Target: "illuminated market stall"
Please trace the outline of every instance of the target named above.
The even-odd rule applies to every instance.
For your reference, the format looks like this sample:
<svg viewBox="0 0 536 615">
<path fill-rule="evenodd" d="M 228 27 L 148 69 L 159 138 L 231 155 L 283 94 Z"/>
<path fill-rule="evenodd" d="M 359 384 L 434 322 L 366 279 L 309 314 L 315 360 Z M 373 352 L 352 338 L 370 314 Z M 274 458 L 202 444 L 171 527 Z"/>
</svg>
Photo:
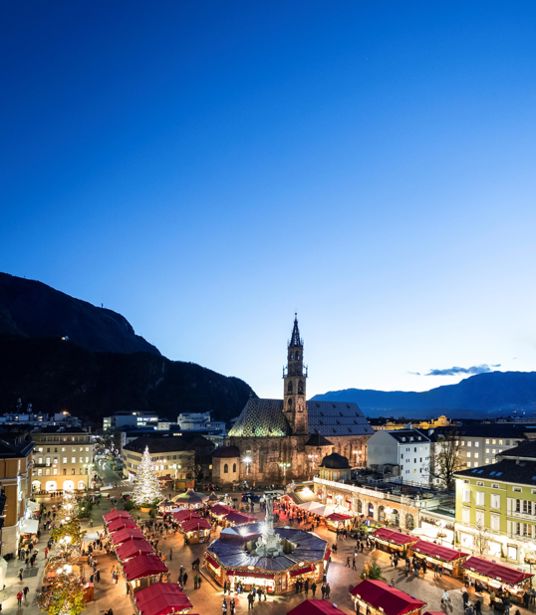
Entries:
<svg viewBox="0 0 536 615">
<path fill-rule="evenodd" d="M 287 612 L 287 615 L 344 615 L 343 611 L 336 607 L 333 603 L 328 600 L 318 599 L 307 599 L 302 602 L 291 610 Z"/>
<path fill-rule="evenodd" d="M 163 576 L 168 570 L 166 566 L 156 554 L 152 553 L 140 554 L 127 560 L 123 564 L 123 570 L 127 581 L 133 591 L 139 588 L 148 586 L 157 581 L 161 581 Z"/>
<path fill-rule="evenodd" d="M 477 581 L 487 589 L 500 590 L 516 595 L 520 595 L 531 588 L 531 580 L 534 575 L 515 568 L 496 563 L 476 556 L 470 556 L 462 565 L 462 570 L 464 575 L 468 580 Z"/>
<path fill-rule="evenodd" d="M 137 527 L 133 527 L 131 528 L 127 528 L 111 533 L 110 538 L 113 545 L 118 545 L 133 538 L 143 539 L 144 535 L 142 531 Z"/>
<path fill-rule="evenodd" d="M 461 572 L 461 565 L 468 556 L 468 554 L 440 545 L 426 541 L 418 540 L 417 542 L 410 545 L 409 550 L 410 554 L 420 559 L 424 559 L 425 561 L 433 566 L 440 566 L 443 571 L 447 571 L 454 576 L 459 576 Z"/>
<path fill-rule="evenodd" d="M 193 544 L 206 542 L 210 539 L 211 525 L 208 520 L 197 515 L 193 515 L 179 522 L 179 531 L 183 534 L 186 544 Z"/>
<path fill-rule="evenodd" d="M 137 591 L 134 595 L 134 602 L 138 615 L 171 615 L 188 613 L 193 606 L 186 595 L 177 584 L 171 583 L 163 583 L 159 582 Z"/>
<path fill-rule="evenodd" d="M 396 553 L 405 554 L 406 550 L 412 545 L 418 542 L 419 538 L 415 536 L 411 536 L 397 531 L 384 528 L 378 528 L 372 533 L 372 537 L 377 547 L 390 553 Z"/>
<path fill-rule="evenodd" d="M 150 543 L 144 539 L 133 538 L 122 543 L 115 548 L 115 552 L 118 559 L 122 562 L 124 562 L 137 555 L 143 554 L 154 553 L 154 549 Z"/>
<path fill-rule="evenodd" d="M 379 580 L 365 579 L 349 591 L 354 602 L 356 615 L 420 615 L 422 610 L 426 603 L 413 597 L 406 593 Z"/>
</svg>

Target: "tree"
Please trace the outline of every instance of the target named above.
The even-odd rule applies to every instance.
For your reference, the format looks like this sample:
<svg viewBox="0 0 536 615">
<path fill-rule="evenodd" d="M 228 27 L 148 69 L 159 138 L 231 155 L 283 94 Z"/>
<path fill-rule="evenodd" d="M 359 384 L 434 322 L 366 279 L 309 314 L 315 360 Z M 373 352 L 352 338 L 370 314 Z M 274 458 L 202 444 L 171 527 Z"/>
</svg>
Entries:
<svg viewBox="0 0 536 615">
<path fill-rule="evenodd" d="M 382 575 L 382 569 L 375 558 L 371 558 L 370 562 L 365 564 L 360 578 L 366 579 L 377 580 L 383 580 L 384 578 Z"/>
<path fill-rule="evenodd" d="M 474 547 L 476 552 L 480 555 L 484 555 L 488 550 L 489 545 L 488 534 L 488 530 L 481 525 L 483 524 L 477 523 L 476 526 L 476 533 L 474 537 Z"/>
<path fill-rule="evenodd" d="M 133 499 L 136 504 L 141 505 L 151 505 L 163 498 L 158 479 L 154 472 L 154 468 L 147 445 L 139 465 L 138 465 L 133 494 Z"/>
<path fill-rule="evenodd" d="M 67 572 L 62 570 L 49 583 L 41 595 L 38 602 L 41 609 L 47 612 L 48 615 L 78 615 L 85 609 L 84 592 L 83 584 L 79 575 L 74 574 L 71 570 Z"/>
<path fill-rule="evenodd" d="M 456 431 L 450 430 L 440 437 L 435 444 L 435 453 L 432 460 L 430 475 L 439 482 L 440 486 L 448 490 L 454 489 L 454 474 L 466 467 L 460 455 L 460 440 Z"/>
</svg>

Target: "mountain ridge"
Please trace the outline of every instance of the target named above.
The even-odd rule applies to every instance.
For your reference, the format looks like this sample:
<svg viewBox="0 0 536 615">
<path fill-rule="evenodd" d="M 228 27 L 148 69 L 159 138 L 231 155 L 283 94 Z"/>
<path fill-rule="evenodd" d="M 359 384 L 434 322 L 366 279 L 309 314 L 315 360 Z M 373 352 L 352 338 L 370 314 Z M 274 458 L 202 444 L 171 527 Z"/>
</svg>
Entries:
<svg viewBox="0 0 536 615">
<path fill-rule="evenodd" d="M 357 403 L 368 416 L 375 417 L 395 413 L 403 413 L 409 417 L 422 416 L 423 412 L 430 414 L 443 412 L 455 417 L 467 416 L 470 412 L 478 412 L 480 416 L 494 417 L 501 414 L 525 412 L 536 413 L 536 372 L 494 371 L 468 377 L 456 384 L 443 385 L 423 392 L 401 391 L 380 391 L 372 389 L 344 389 L 317 395 L 312 398 L 327 401 L 345 401 Z"/>
</svg>

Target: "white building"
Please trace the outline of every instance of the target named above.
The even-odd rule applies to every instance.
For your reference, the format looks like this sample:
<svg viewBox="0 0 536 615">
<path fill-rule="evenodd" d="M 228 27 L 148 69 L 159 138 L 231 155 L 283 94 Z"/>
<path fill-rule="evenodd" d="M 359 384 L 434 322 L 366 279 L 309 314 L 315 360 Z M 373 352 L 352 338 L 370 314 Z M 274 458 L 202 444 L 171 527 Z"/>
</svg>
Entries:
<svg viewBox="0 0 536 615">
<path fill-rule="evenodd" d="M 183 412 L 178 415 L 177 422 L 182 431 L 204 431 L 209 429 L 211 418 L 211 412 Z"/>
<path fill-rule="evenodd" d="M 391 431 L 376 431 L 369 439 L 367 445 L 367 458 L 369 467 L 383 466 L 387 464 L 400 466 L 400 478 L 403 482 L 429 485 L 430 476 L 431 443 L 429 438 L 417 429 L 402 429 Z"/>
<path fill-rule="evenodd" d="M 119 412 L 110 416 L 103 417 L 103 431 L 109 431 L 119 429 L 125 427 L 144 427 L 151 426 L 156 429 L 159 419 L 158 415 L 151 413 L 138 412 Z"/>
</svg>

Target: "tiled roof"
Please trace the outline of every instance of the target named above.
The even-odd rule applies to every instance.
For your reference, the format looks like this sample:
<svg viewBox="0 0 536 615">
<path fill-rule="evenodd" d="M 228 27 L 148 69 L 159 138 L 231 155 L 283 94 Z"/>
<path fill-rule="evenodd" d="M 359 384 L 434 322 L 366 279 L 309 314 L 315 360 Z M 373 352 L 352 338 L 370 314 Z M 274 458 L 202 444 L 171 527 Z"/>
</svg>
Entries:
<svg viewBox="0 0 536 615">
<path fill-rule="evenodd" d="M 458 477 L 465 477 L 479 479 L 493 480 L 510 483 L 536 486 L 536 461 L 518 461 L 510 459 L 506 459 L 496 463 L 476 468 L 468 469 L 454 473 Z"/>
<path fill-rule="evenodd" d="M 127 450 L 143 453 L 147 445 L 151 454 L 178 451 L 186 451 L 207 452 L 212 450 L 214 446 L 209 440 L 198 434 L 185 434 L 181 436 L 168 436 L 164 437 L 154 436 L 142 436 L 122 447 Z"/>
<path fill-rule="evenodd" d="M 309 434 L 323 436 L 327 438 L 331 436 L 366 435 L 372 434 L 373 430 L 357 405 L 353 403 L 342 402 L 311 401 L 307 402 Z M 236 422 L 229 432 L 229 437 L 278 437 L 291 435 L 291 428 L 284 415 L 282 400 L 250 398 Z"/>
<path fill-rule="evenodd" d="M 422 432 L 416 429 L 403 429 L 399 430 L 394 430 L 388 432 L 394 439 L 401 443 L 424 443 L 430 441 L 428 437 Z"/>
<path fill-rule="evenodd" d="M 500 459 L 509 458 L 529 458 L 536 459 L 536 441 L 532 440 L 528 440 L 526 441 L 521 441 L 518 445 L 513 448 L 501 451 L 501 454 L 497 455 Z"/>
<path fill-rule="evenodd" d="M 356 403 L 342 402 L 320 401 L 307 401 L 309 425 L 309 434 L 319 434 L 328 438 L 332 436 L 365 435 L 373 434 L 373 430 L 359 408 Z"/>
<path fill-rule="evenodd" d="M 250 397 L 235 424 L 229 431 L 228 437 L 277 437 L 286 436 L 291 434 L 291 429 L 283 413 L 283 400 L 263 399 Z"/>
</svg>

